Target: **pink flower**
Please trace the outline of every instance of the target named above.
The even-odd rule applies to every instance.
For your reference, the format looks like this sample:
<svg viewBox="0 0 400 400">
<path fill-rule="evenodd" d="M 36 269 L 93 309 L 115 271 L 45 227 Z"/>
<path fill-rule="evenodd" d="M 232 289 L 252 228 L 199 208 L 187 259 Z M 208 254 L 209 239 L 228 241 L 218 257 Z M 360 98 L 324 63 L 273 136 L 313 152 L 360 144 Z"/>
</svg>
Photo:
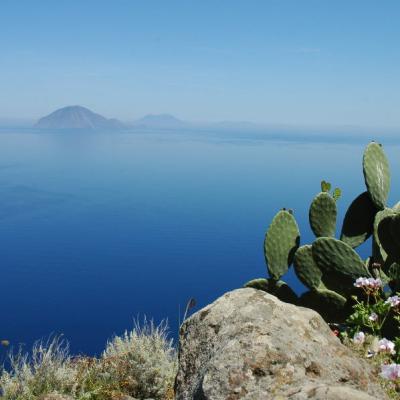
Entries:
<svg viewBox="0 0 400 400">
<path fill-rule="evenodd" d="M 363 344 L 365 340 L 365 336 L 364 332 L 360 331 L 355 334 L 353 338 L 353 342 L 356 344 Z"/>
<path fill-rule="evenodd" d="M 393 363 L 391 364 L 385 364 L 381 366 L 381 371 L 380 375 L 384 378 L 390 380 L 397 380 L 400 376 L 400 365 L 398 364 Z"/>
<path fill-rule="evenodd" d="M 380 278 L 373 279 L 375 278 L 368 278 L 368 285 L 370 288 L 377 289 L 383 287 L 382 282 Z"/>
<path fill-rule="evenodd" d="M 354 284 L 354 286 L 360 288 L 366 286 L 368 281 L 368 278 L 362 277 L 358 278 L 357 278 Z"/>
<path fill-rule="evenodd" d="M 400 297 L 396 295 L 395 296 L 389 297 L 386 301 L 385 303 L 388 304 L 390 304 L 391 307 L 396 307 L 400 305 Z"/>
<path fill-rule="evenodd" d="M 378 351 L 381 352 L 385 352 L 391 354 L 395 354 L 395 345 L 392 341 L 388 340 L 385 337 L 378 342 Z"/>
<path fill-rule="evenodd" d="M 382 282 L 380 278 L 374 279 L 376 278 L 371 278 L 359 277 L 361 278 L 357 278 L 354 284 L 354 286 L 359 288 L 374 289 L 378 289 L 382 287 Z"/>
<path fill-rule="evenodd" d="M 371 321 L 374 322 L 378 320 L 378 315 L 374 312 L 367 318 Z"/>
</svg>

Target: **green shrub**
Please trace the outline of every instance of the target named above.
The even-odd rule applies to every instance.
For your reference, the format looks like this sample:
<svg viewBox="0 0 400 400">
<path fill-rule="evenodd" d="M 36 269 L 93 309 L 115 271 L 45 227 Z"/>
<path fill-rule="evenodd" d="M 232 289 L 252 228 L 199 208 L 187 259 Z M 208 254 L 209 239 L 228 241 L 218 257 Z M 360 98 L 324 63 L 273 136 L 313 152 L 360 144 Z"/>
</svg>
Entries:
<svg viewBox="0 0 400 400">
<path fill-rule="evenodd" d="M 129 395 L 136 398 L 152 398 L 157 400 L 173 398 L 173 385 L 177 367 L 177 361 L 176 352 L 172 341 L 167 338 L 167 324 L 163 322 L 157 326 L 151 321 L 145 321 L 141 327 L 136 321 L 134 327 L 131 331 L 127 331 L 121 336 L 116 336 L 108 342 L 103 353 L 99 358 L 81 357 L 72 357 L 69 352 L 68 343 L 60 337 L 55 337 L 45 343 L 41 342 L 36 343 L 29 354 L 21 351 L 9 354 L 11 368 L 2 371 L 0 378 L 0 391 L 4 400 L 38 400 L 44 395 L 52 393 L 64 394 L 78 400 L 102 400 L 119 399 L 123 395 Z"/>
</svg>

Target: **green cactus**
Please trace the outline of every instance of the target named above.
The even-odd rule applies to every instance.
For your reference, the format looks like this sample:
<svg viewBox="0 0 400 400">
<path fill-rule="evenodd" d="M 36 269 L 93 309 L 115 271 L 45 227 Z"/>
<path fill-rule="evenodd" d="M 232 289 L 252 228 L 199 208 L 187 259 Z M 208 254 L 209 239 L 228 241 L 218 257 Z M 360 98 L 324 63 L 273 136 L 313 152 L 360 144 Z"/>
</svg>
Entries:
<svg viewBox="0 0 400 400">
<path fill-rule="evenodd" d="M 323 288 L 324 286 L 321 280 L 322 276 L 322 272 L 316 264 L 313 258 L 312 253 L 312 245 L 305 245 L 298 248 L 295 254 L 293 263 L 296 274 L 300 281 L 306 286 L 310 289 L 314 289 Z"/>
<path fill-rule="evenodd" d="M 332 194 L 333 199 L 336 201 L 340 199 L 341 195 L 341 189 L 339 188 L 335 188 Z"/>
<path fill-rule="evenodd" d="M 394 241 L 399 249 L 400 249 L 400 214 L 396 213 L 391 217 L 392 220 L 390 226 L 391 233 Z"/>
<path fill-rule="evenodd" d="M 314 233 L 316 237 L 329 236 L 334 236 L 336 228 L 337 208 L 335 199 L 327 192 L 321 192 L 314 198 L 311 204 L 309 212 L 309 220 L 311 228 Z"/>
<path fill-rule="evenodd" d="M 312 245 L 312 253 L 314 261 L 323 272 L 331 272 L 338 274 L 338 278 L 343 277 L 350 277 L 353 281 L 361 276 L 370 276 L 370 274 L 366 268 L 363 261 L 355 251 L 346 243 L 334 238 L 326 237 L 322 237 L 317 239 Z"/>
<path fill-rule="evenodd" d="M 394 218 L 396 214 L 391 210 L 383 210 L 380 215 L 378 221 L 376 221 L 377 240 L 381 253 L 384 262 L 389 256 L 393 259 L 400 259 L 400 249 L 394 236 L 392 231 Z"/>
<path fill-rule="evenodd" d="M 380 262 L 384 262 L 387 257 L 387 253 L 385 250 L 386 247 L 391 253 L 391 250 L 395 250 L 394 243 L 389 243 L 393 240 L 389 234 L 390 230 L 390 220 L 386 220 L 381 226 L 380 224 L 383 219 L 394 215 L 394 211 L 389 208 L 384 208 L 386 209 L 377 212 L 374 219 L 373 230 L 373 247 L 372 251 L 374 259 Z M 383 246 L 379 237 L 382 236 L 384 244 Z"/>
<path fill-rule="evenodd" d="M 329 192 L 331 189 L 331 185 L 330 183 L 325 181 L 324 179 L 322 182 L 321 180 L 321 192 Z"/>
<path fill-rule="evenodd" d="M 285 274 L 292 263 L 295 252 L 299 246 L 300 236 L 298 225 L 293 215 L 288 210 L 283 209 L 274 217 L 265 237 L 264 248 L 264 252 L 266 261 L 271 278 L 277 281 Z"/>
<path fill-rule="evenodd" d="M 312 201 L 309 211 L 309 220 L 311 227 L 317 238 L 313 244 L 299 247 L 300 235 L 296 221 L 291 212 L 282 210 L 274 217 L 265 237 L 264 250 L 270 279 L 258 279 L 248 282 L 245 286 L 266 291 L 286 301 L 312 308 L 321 313 L 325 319 L 338 322 L 349 315 L 354 290 L 354 281 L 360 277 L 379 277 L 386 286 L 388 283 L 393 292 L 400 290 L 400 202 L 391 209 L 386 207 L 390 184 L 389 164 L 381 146 L 373 141 L 366 147 L 363 158 L 363 172 L 367 190 L 354 199 L 347 210 L 343 223 L 340 240 L 335 239 L 337 208 L 336 203 L 342 192 L 336 188 L 331 195 L 331 184 L 325 181 L 321 182 L 321 192 Z M 297 278 L 310 289 L 298 298 L 286 283 L 280 280 L 293 263 Z M 354 249 L 366 241 L 372 235 L 372 255 L 363 262 Z"/>
<path fill-rule="evenodd" d="M 396 212 L 400 212 L 400 202 L 397 202 L 392 208 L 393 211 Z"/>
<path fill-rule="evenodd" d="M 257 289 L 262 290 L 268 292 L 269 290 L 269 280 L 265 278 L 257 278 L 247 282 L 244 286 L 245 287 Z"/>
<path fill-rule="evenodd" d="M 334 238 L 325 237 L 316 239 L 312 246 L 312 254 L 315 262 L 322 272 L 324 277 L 323 281 L 328 289 L 332 289 L 343 295 L 351 295 L 354 289 L 353 284 L 356 279 L 361 276 L 371 276 L 363 261 L 359 256 L 350 246 L 343 242 Z"/>
<path fill-rule="evenodd" d="M 388 269 L 388 276 L 390 281 L 389 284 L 391 288 L 394 292 L 398 292 L 400 289 L 400 264 L 395 262 L 393 262 Z"/>
<path fill-rule="evenodd" d="M 282 301 L 291 303 L 293 304 L 297 304 L 298 298 L 296 294 L 290 287 L 286 282 L 280 280 L 276 281 L 272 279 L 258 278 L 259 279 L 254 279 L 246 283 L 243 287 L 258 289 L 273 294 L 277 297 Z"/>
<path fill-rule="evenodd" d="M 363 172 L 366 186 L 372 201 L 378 209 L 382 210 L 386 207 L 390 186 L 390 177 L 389 164 L 381 145 L 375 142 L 371 142 L 366 149 L 363 156 Z"/>
<path fill-rule="evenodd" d="M 364 192 L 354 199 L 347 211 L 343 223 L 342 230 L 340 239 L 351 247 L 355 248 L 365 242 L 373 232 L 373 228 L 374 220 L 377 210 L 370 198 L 368 192 Z"/>
<path fill-rule="evenodd" d="M 300 296 L 299 301 L 299 305 L 309 308 L 311 308 L 320 313 L 323 318 L 328 321 L 333 322 L 338 322 L 343 320 L 346 318 L 348 311 L 347 313 L 346 307 L 347 299 L 339 294 L 333 291 L 325 289 L 319 289 L 321 290 L 309 291 L 304 293 Z"/>
</svg>

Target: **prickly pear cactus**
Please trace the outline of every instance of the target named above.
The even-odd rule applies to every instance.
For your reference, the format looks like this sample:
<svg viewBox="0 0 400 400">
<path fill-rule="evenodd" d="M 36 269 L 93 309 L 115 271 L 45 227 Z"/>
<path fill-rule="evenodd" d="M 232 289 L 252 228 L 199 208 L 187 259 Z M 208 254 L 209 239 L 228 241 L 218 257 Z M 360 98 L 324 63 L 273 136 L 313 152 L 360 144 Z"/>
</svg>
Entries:
<svg viewBox="0 0 400 400">
<path fill-rule="evenodd" d="M 383 286 L 389 285 L 393 293 L 400 290 L 400 201 L 391 209 L 386 207 L 390 184 L 389 165 L 381 145 L 372 142 L 366 147 L 363 157 L 363 172 L 367 191 L 359 195 L 350 205 L 344 218 L 340 240 L 334 238 L 336 227 L 337 210 L 336 203 L 342 193 L 338 188 L 331 193 L 331 184 L 325 181 L 321 182 L 321 192 L 313 199 L 309 212 L 310 225 L 317 238 L 313 244 L 299 247 L 300 234 L 297 224 L 291 212 L 284 209 L 275 216 L 266 234 L 264 245 L 264 251 L 270 279 L 258 279 L 248 282 L 245 286 L 267 291 L 286 301 L 312 308 L 317 311 L 328 321 L 338 321 L 351 313 L 351 300 L 354 293 L 354 281 L 360 277 L 373 277 L 381 279 Z M 310 289 L 299 298 L 281 278 L 288 270 L 293 261 L 296 277 Z M 354 249 L 366 241 L 372 235 L 372 254 L 366 261 L 362 260 Z"/>
<path fill-rule="evenodd" d="M 300 232 L 296 221 L 293 214 L 284 209 L 279 211 L 273 219 L 265 237 L 264 248 L 265 258 L 271 278 L 277 281 L 286 273 L 293 260 L 294 255 L 300 243 Z"/>
<path fill-rule="evenodd" d="M 323 318 L 327 321 L 334 322 L 340 322 L 346 318 L 346 305 L 347 299 L 334 291 L 329 290 L 325 289 L 320 289 L 306 292 L 302 294 L 299 300 L 299 305 L 306 307 L 311 308 L 320 313 Z"/>
<path fill-rule="evenodd" d="M 398 292 L 400 289 L 400 264 L 395 262 L 393 263 L 392 263 L 388 269 L 388 275 L 390 280 L 389 284 L 393 291 Z"/>
<path fill-rule="evenodd" d="M 329 236 L 334 236 L 336 228 L 337 208 L 335 199 L 327 192 L 321 192 L 314 198 L 311 204 L 309 212 L 309 220 L 311 228 L 314 233 L 316 237 Z"/>
<path fill-rule="evenodd" d="M 379 247 L 382 259 L 384 262 L 388 258 L 399 260 L 400 258 L 400 248 L 394 235 L 393 234 L 393 226 L 395 223 L 395 219 L 396 213 L 389 209 L 385 209 L 378 213 L 374 224 L 376 227 L 376 242 Z"/>
<path fill-rule="evenodd" d="M 373 227 L 373 237 L 374 243 L 373 254 L 375 259 L 378 260 L 385 261 L 387 257 L 387 252 L 385 248 L 390 252 L 395 251 L 395 245 L 390 233 L 391 218 L 387 219 L 380 225 L 383 220 L 387 217 L 391 217 L 395 214 L 393 210 L 389 208 L 384 208 L 386 209 L 380 211 L 375 215 Z M 381 237 L 383 242 L 381 244 Z"/>
<path fill-rule="evenodd" d="M 331 189 L 331 183 L 328 182 L 324 180 L 322 180 L 321 183 L 321 191 L 324 192 L 329 192 Z"/>
<path fill-rule="evenodd" d="M 400 214 L 396 213 L 392 217 L 392 219 L 390 227 L 392 236 L 394 241 L 397 245 L 397 246 L 400 250 Z"/>
<path fill-rule="evenodd" d="M 276 281 L 272 279 L 258 278 L 259 279 L 254 279 L 246 283 L 243 287 L 258 289 L 272 294 L 279 298 L 281 301 L 288 302 L 296 305 L 298 301 L 298 297 L 294 291 L 290 287 L 286 282 L 280 280 Z"/>
<path fill-rule="evenodd" d="M 389 163 L 381 145 L 375 142 L 371 142 L 365 150 L 363 157 L 363 170 L 365 182 L 367 189 L 372 201 L 378 209 L 383 210 L 386 206 L 387 201 L 390 188 L 390 178 Z"/>
<path fill-rule="evenodd" d="M 359 277 L 371 276 L 363 261 L 359 256 L 350 246 L 343 242 L 334 238 L 323 237 L 316 239 L 312 246 L 312 252 L 313 258 L 316 264 L 321 270 L 325 276 L 325 274 L 335 278 L 338 282 L 338 286 L 345 282 L 349 286 L 349 290 L 351 291 L 353 282 Z"/>
<path fill-rule="evenodd" d="M 393 211 L 396 212 L 400 212 L 400 202 L 397 202 L 392 208 Z"/>
<path fill-rule="evenodd" d="M 298 248 L 296 252 L 294 257 L 294 261 L 293 265 L 297 276 L 302 283 L 310 289 L 316 289 L 324 287 L 321 280 L 323 274 L 316 264 L 313 258 L 312 253 L 312 245 L 305 245 Z"/>
<path fill-rule="evenodd" d="M 355 248 L 365 242 L 373 232 L 373 228 L 374 220 L 377 210 L 368 193 L 369 192 L 364 192 L 355 199 L 353 201 L 346 212 L 344 220 L 340 239 L 351 247 Z"/>
<path fill-rule="evenodd" d="M 268 292 L 269 290 L 269 280 L 265 278 L 257 278 L 249 281 L 244 285 L 244 287 L 257 289 L 262 290 Z"/>
</svg>

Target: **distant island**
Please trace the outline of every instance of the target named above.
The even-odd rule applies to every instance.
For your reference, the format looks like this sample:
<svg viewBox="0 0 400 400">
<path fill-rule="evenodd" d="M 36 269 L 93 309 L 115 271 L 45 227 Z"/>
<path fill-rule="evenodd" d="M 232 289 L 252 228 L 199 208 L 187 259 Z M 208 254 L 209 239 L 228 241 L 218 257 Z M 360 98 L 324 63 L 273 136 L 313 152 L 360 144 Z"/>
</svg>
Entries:
<svg viewBox="0 0 400 400">
<path fill-rule="evenodd" d="M 98 114 L 83 106 L 75 105 L 73 106 L 67 106 L 56 110 L 48 115 L 41 118 L 35 123 L 34 127 L 42 129 L 127 129 L 125 128 L 157 129 L 182 128 L 191 125 L 169 114 L 149 114 L 141 118 L 130 123 L 124 123 L 114 118 L 110 119 Z"/>
<path fill-rule="evenodd" d="M 250 133 L 253 139 L 267 134 L 271 137 L 280 138 L 293 138 L 294 133 L 296 138 L 320 137 L 322 132 L 327 137 L 347 136 L 350 132 L 357 135 L 374 133 L 375 129 L 355 126 L 326 126 L 310 125 L 298 126 L 283 124 L 258 123 L 247 121 L 235 121 L 195 122 L 182 120 L 170 114 L 148 114 L 138 119 L 123 122 L 114 118 L 107 118 L 85 107 L 77 105 L 60 108 L 37 121 L 18 119 L 0 119 L 0 129 L 8 128 L 25 128 L 32 127 L 44 130 L 60 130 L 64 129 L 99 130 L 115 131 L 126 130 L 133 132 L 176 132 L 187 133 L 191 132 L 233 134 L 237 137 L 249 137 Z M 385 128 L 384 131 L 389 135 L 398 135 L 398 129 Z"/>
<path fill-rule="evenodd" d="M 75 105 L 61 108 L 39 119 L 34 125 L 35 128 L 44 129 L 89 129 L 98 130 L 105 129 L 110 130 L 131 129 L 180 130 L 178 129 L 213 130 L 257 129 L 261 126 L 247 122 L 229 122 L 229 121 L 214 123 L 195 123 L 181 120 L 170 114 L 149 114 L 139 119 L 129 122 L 122 122 L 114 118 L 109 119 L 83 106 Z"/>
<path fill-rule="evenodd" d="M 48 129 L 122 129 L 126 127 L 126 125 L 116 119 L 108 119 L 99 114 L 95 113 L 87 108 L 78 105 L 74 106 L 69 106 L 59 109 L 44 117 L 39 119 L 35 125 L 35 128 Z"/>
<path fill-rule="evenodd" d="M 189 125 L 188 123 L 177 118 L 172 115 L 168 114 L 149 114 L 138 120 L 134 121 L 133 126 L 137 127 L 164 128 L 180 128 Z"/>
</svg>

